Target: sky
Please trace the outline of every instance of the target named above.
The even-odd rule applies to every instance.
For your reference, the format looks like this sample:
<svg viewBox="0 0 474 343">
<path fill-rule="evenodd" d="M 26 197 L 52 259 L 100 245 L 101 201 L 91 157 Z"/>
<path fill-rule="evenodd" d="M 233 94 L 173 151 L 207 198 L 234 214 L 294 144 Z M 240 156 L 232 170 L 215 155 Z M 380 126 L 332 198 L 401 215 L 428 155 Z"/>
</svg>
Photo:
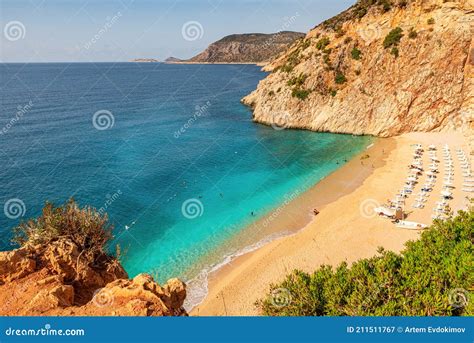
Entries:
<svg viewBox="0 0 474 343">
<path fill-rule="evenodd" d="M 306 32 L 322 21 L 338 13 L 353 4 L 356 0 L 181 0 L 0 0 L 0 22 L 1 26 L 0 49 L 0 62 L 111 62 L 128 61 L 135 58 L 153 58 L 162 60 L 168 57 L 189 58 L 203 50 L 211 43 L 229 34 L 258 32 L 271 33 L 284 30 Z"/>
</svg>

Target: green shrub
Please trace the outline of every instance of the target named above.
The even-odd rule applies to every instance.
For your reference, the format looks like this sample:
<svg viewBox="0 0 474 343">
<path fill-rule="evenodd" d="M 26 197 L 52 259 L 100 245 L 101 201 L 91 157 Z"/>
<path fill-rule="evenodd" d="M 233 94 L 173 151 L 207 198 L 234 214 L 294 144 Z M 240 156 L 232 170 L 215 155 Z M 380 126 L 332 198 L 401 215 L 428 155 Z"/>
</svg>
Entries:
<svg viewBox="0 0 474 343">
<path fill-rule="evenodd" d="M 383 12 L 387 12 L 390 11 L 390 10 L 392 6 L 391 2 L 388 0 L 381 0 L 380 3 L 381 3 Z"/>
<path fill-rule="evenodd" d="M 310 46 L 311 45 L 311 41 L 308 39 L 304 39 L 302 42 L 301 46 L 303 50 L 304 50 Z"/>
<path fill-rule="evenodd" d="M 398 58 L 399 56 L 399 49 L 396 47 L 394 47 L 392 48 L 390 53 L 395 57 Z"/>
<path fill-rule="evenodd" d="M 330 41 L 328 37 L 323 37 L 316 43 L 316 47 L 318 50 L 322 50 L 326 48 L 327 45 L 329 45 Z"/>
<path fill-rule="evenodd" d="M 404 8 L 408 5 L 408 1 L 406 0 L 399 0 L 398 5 L 398 7 L 403 8 Z"/>
<path fill-rule="evenodd" d="M 324 54 L 323 56 L 323 60 L 326 65 L 331 66 L 331 60 L 329 54 Z"/>
<path fill-rule="evenodd" d="M 113 227 L 108 224 L 108 218 L 106 214 L 102 214 L 90 207 L 80 208 L 72 198 L 64 206 L 56 207 L 50 203 L 46 203 L 41 215 L 36 219 L 32 219 L 19 225 L 13 229 L 14 233 L 13 241 L 21 246 L 27 243 L 35 245 L 40 244 L 47 244 L 61 238 L 65 238 L 75 243 L 84 256 L 89 261 L 94 261 L 105 254 L 106 246 L 113 239 L 112 231 Z"/>
<path fill-rule="evenodd" d="M 414 39 L 417 38 L 418 34 L 417 33 L 412 27 L 409 32 L 408 36 L 410 39 Z"/>
<path fill-rule="evenodd" d="M 294 88 L 292 91 L 292 97 L 295 97 L 301 100 L 304 100 L 309 96 L 310 92 L 309 90 L 302 89 L 298 88 Z"/>
<path fill-rule="evenodd" d="M 307 78 L 307 75 L 302 73 L 301 74 L 295 77 L 289 78 L 291 79 L 287 81 L 287 85 L 290 86 L 298 86 L 298 87 L 303 85 Z"/>
<path fill-rule="evenodd" d="M 434 18 L 430 18 L 427 20 L 427 24 L 430 25 L 436 24 L 435 23 L 435 22 Z"/>
<path fill-rule="evenodd" d="M 356 11 L 356 16 L 359 18 L 363 18 L 367 13 L 367 9 L 365 8 L 358 8 Z"/>
<path fill-rule="evenodd" d="M 362 51 L 360 50 L 356 47 L 354 47 L 351 52 L 351 55 L 354 60 L 360 60 Z"/>
<path fill-rule="evenodd" d="M 379 249 L 379 255 L 374 257 L 357 261 L 350 267 L 344 262 L 334 269 L 329 266 L 322 266 L 311 274 L 298 271 L 291 272 L 281 284 L 271 286 L 271 291 L 278 289 L 286 289 L 291 296 L 288 306 L 273 306 L 271 295 L 258 303 L 265 315 L 284 316 L 320 316 L 327 315 L 346 316 L 444 316 L 461 315 L 472 316 L 474 312 L 473 292 L 474 276 L 472 269 L 474 265 L 474 212 L 471 208 L 467 213 L 462 211 L 454 218 L 443 221 L 437 221 L 428 229 L 423 232 L 419 240 L 407 242 L 403 251 L 399 254 Z"/>
<path fill-rule="evenodd" d="M 399 27 L 396 28 L 392 30 L 391 30 L 385 38 L 383 42 L 384 49 L 385 48 L 389 48 L 389 47 L 398 45 L 400 41 L 403 36 L 403 30 Z"/>
<path fill-rule="evenodd" d="M 345 76 L 342 72 L 338 71 L 340 72 L 337 72 L 335 76 L 335 80 L 336 84 L 344 84 L 347 80 Z"/>
<path fill-rule="evenodd" d="M 297 49 L 291 53 L 288 57 L 285 64 L 280 67 L 279 70 L 281 70 L 283 72 L 290 73 L 292 70 L 293 72 L 294 67 L 300 63 L 300 55 L 299 57 L 300 51 L 301 50 Z"/>
</svg>

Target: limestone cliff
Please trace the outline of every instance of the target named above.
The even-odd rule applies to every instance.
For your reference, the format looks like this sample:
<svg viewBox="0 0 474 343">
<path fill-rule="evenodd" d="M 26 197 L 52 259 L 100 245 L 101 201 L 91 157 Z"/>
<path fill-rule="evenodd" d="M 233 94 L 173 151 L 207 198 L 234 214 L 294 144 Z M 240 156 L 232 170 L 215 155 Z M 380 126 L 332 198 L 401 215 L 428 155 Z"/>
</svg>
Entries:
<svg viewBox="0 0 474 343">
<path fill-rule="evenodd" d="M 304 37 L 303 33 L 287 31 L 283 31 L 278 33 L 270 34 L 255 33 L 245 34 L 235 34 L 227 36 L 213 43 L 205 50 L 199 54 L 183 62 L 202 63 L 256 63 L 267 62 L 276 57 L 292 44 L 296 40 Z"/>
<path fill-rule="evenodd" d="M 243 99 L 244 103 L 252 107 L 254 121 L 276 126 L 342 133 L 368 134 L 386 137 L 413 131 L 442 131 L 454 128 L 471 130 L 474 113 L 474 38 L 474 0 L 447 1 L 443 0 L 360 0 L 353 6 L 339 15 L 324 22 L 308 32 L 304 40 L 297 41 L 281 56 L 265 68 L 273 73 L 260 82 L 257 89 Z"/>
<path fill-rule="evenodd" d="M 21 316 L 25 315 L 96 316 L 158 316 L 187 315 L 182 306 L 186 295 L 185 285 L 177 279 L 170 279 L 163 288 L 155 282 L 151 276 L 142 273 L 130 281 L 126 273 L 119 263 L 104 255 L 98 259 L 109 259 L 111 263 L 91 265 L 77 245 L 69 239 L 60 239 L 49 243 L 34 245 L 28 244 L 18 249 L 0 253 L 0 316 L 10 315 Z"/>
</svg>

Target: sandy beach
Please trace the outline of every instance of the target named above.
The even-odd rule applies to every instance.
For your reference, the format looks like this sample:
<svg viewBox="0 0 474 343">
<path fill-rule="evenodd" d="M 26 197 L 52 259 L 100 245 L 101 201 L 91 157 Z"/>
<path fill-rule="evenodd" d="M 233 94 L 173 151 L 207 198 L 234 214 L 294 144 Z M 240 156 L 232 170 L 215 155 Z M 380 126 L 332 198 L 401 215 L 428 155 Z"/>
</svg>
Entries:
<svg viewBox="0 0 474 343">
<path fill-rule="evenodd" d="M 257 250 L 239 257 L 211 275 L 209 281 L 209 292 L 204 301 L 190 313 L 196 316 L 245 316 L 260 315 L 255 303 L 267 294 L 270 284 L 282 281 L 287 274 L 296 268 L 310 273 L 322 264 L 337 265 L 344 261 L 351 263 L 359 259 L 374 256 L 379 246 L 394 251 L 400 251 L 406 241 L 419 238 L 420 231 L 399 229 L 388 219 L 377 216 L 372 209 L 377 206 L 393 198 L 403 185 L 408 173 L 408 166 L 413 160 L 413 144 L 421 143 L 425 150 L 423 157 L 424 166 L 428 165 L 427 147 L 431 144 L 437 145 L 438 157 L 442 160 L 441 148 L 447 143 L 450 147 L 455 167 L 453 199 L 448 203 L 454 211 L 467 207 L 467 193 L 462 192 L 462 179 L 460 165 L 454 149 L 462 148 L 469 155 L 469 149 L 463 136 L 455 133 L 410 133 L 395 138 L 379 139 L 368 149 L 286 206 L 274 221 L 277 225 L 271 225 L 274 230 L 286 229 L 296 233 L 273 241 Z M 406 202 L 405 212 L 409 215 L 407 220 L 431 225 L 434 205 L 440 198 L 444 169 L 443 161 L 439 167 L 440 171 L 434 188 L 423 209 L 416 209 L 412 207 L 416 195 L 410 196 Z M 424 173 L 412 194 L 418 193 L 426 177 Z M 314 208 L 318 208 L 319 214 L 311 217 L 310 213 Z"/>
</svg>

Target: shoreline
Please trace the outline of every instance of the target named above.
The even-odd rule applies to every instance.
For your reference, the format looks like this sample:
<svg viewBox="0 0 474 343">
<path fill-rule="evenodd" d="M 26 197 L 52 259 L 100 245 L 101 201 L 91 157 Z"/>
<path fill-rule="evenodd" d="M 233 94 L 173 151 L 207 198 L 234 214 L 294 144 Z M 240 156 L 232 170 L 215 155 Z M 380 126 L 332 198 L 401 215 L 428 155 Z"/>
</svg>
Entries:
<svg viewBox="0 0 474 343">
<path fill-rule="evenodd" d="M 176 62 L 167 62 L 163 61 L 158 63 L 169 64 L 186 64 L 207 65 L 254 65 L 263 67 L 264 66 L 270 62 L 192 62 L 188 61 Z"/>
<path fill-rule="evenodd" d="M 305 228 L 315 217 L 313 213 L 314 208 L 320 211 L 334 201 L 350 193 L 360 186 L 367 177 L 372 173 L 374 169 L 383 165 L 384 161 L 380 158 L 383 150 L 387 153 L 395 148 L 395 141 L 391 138 L 374 138 L 373 142 L 369 143 L 362 151 L 354 156 L 339 168 L 315 183 L 304 191 L 294 190 L 281 205 L 269 212 L 248 226 L 230 240 L 236 244 L 244 247 L 231 254 L 227 254 L 216 264 L 204 270 L 197 276 L 188 282 L 188 286 L 191 290 L 191 298 L 197 293 L 200 298 L 206 293 L 205 297 L 209 296 L 209 289 L 223 276 L 237 264 L 244 260 L 260 249 L 273 242 L 296 234 Z M 188 308 L 192 311 L 200 306 L 204 300 L 188 299 Z M 248 232 L 259 235 L 257 241 L 249 241 Z M 352 180 L 347 182 L 347 174 L 352 171 Z M 362 161 L 361 157 L 367 155 L 372 156 Z"/>
<path fill-rule="evenodd" d="M 463 138 L 456 134 L 434 133 L 414 133 L 392 138 L 376 140 L 373 145 L 328 176 L 292 202 L 294 206 L 298 203 L 307 209 L 315 205 L 321 209 L 319 214 L 297 230 L 285 237 L 276 239 L 251 252 L 235 258 L 209 275 L 208 293 L 203 302 L 192 309 L 191 315 L 200 316 L 223 316 L 259 315 L 258 309 L 253 304 L 267 294 L 270 284 L 280 282 L 291 270 L 298 269 L 311 273 L 322 264 L 336 265 L 344 261 L 350 264 L 359 259 L 374 256 L 379 246 L 395 252 L 402 250 L 406 241 L 418 238 L 420 231 L 405 230 L 397 229 L 389 220 L 370 215 L 364 215 L 363 205 L 368 201 L 382 203 L 396 192 L 406 175 L 406 165 L 411 159 L 411 144 L 418 143 L 443 145 L 447 143 L 455 147 L 468 147 Z M 409 220 L 427 221 L 430 215 L 428 207 L 420 213 L 410 214 Z M 452 205 L 453 210 L 462 209 L 464 202 L 459 190 Z M 411 198 L 407 203 L 407 211 L 411 211 L 411 202 Z M 361 160 L 364 154 L 370 154 L 369 158 Z M 434 190 L 432 198 L 434 203 L 436 196 Z M 330 194 L 331 198 L 326 198 L 324 194 Z M 285 208 L 284 212 L 288 215 L 289 209 Z M 345 194 L 338 193 L 345 188 Z"/>
</svg>

